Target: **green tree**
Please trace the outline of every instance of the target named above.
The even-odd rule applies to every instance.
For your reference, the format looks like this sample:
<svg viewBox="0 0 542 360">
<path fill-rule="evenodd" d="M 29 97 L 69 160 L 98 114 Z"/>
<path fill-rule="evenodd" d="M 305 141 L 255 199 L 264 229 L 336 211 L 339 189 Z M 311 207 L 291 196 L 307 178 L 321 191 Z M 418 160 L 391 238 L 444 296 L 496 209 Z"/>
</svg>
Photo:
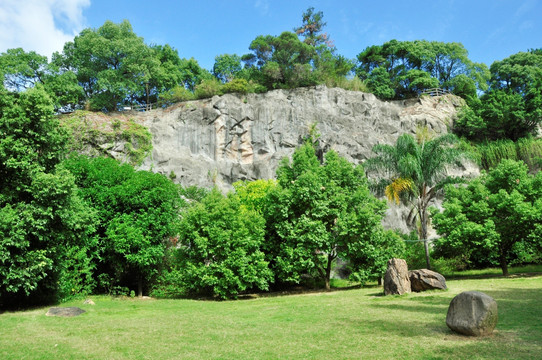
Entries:
<svg viewBox="0 0 542 360">
<path fill-rule="evenodd" d="M 150 284 L 161 265 L 168 239 L 177 235 L 180 208 L 182 204 L 177 187 L 165 176 L 145 171 L 136 171 L 128 164 L 121 165 L 113 159 L 101 158 L 74 157 L 65 161 L 65 166 L 74 174 L 80 195 L 97 213 L 100 222 L 96 225 L 96 234 L 101 244 L 100 253 L 101 261 L 97 267 L 97 277 L 105 273 L 112 281 L 112 285 L 126 284 L 130 286 L 137 285 L 138 295 L 141 296 L 145 288 L 149 288 Z"/>
<path fill-rule="evenodd" d="M 156 98 L 160 92 L 169 90 L 180 82 L 192 77 L 186 74 L 192 72 L 193 64 L 188 60 L 183 63 L 179 58 L 177 52 L 169 46 L 149 46 L 145 44 L 143 39 L 135 34 L 130 23 L 126 20 L 118 24 L 107 21 L 99 29 L 84 29 L 73 41 L 65 44 L 62 54 L 56 53 L 53 57 L 53 63 L 64 71 L 71 71 L 76 74 L 78 83 L 84 90 L 86 100 L 90 102 L 91 108 L 99 110 L 104 109 L 112 111 L 121 103 L 136 103 L 145 104 Z"/>
<path fill-rule="evenodd" d="M 226 198 L 218 190 L 214 189 L 200 203 L 196 203 L 191 206 L 183 213 L 179 238 L 179 246 L 171 249 L 175 258 L 172 271 L 176 271 L 180 285 L 185 295 L 194 294 L 202 294 L 215 296 L 222 299 L 235 297 L 244 291 L 253 289 L 268 290 L 272 275 L 261 249 L 264 238 L 264 221 L 261 215 L 246 207 L 242 207 L 237 196 L 232 194 Z"/>
<path fill-rule="evenodd" d="M 48 65 L 47 57 L 39 55 L 33 51 L 27 53 L 20 47 L 15 49 L 9 49 L 0 55 L 0 69 L 3 79 L 3 83 L 6 89 L 14 91 L 22 91 L 31 88 L 40 83 L 42 84 Z"/>
<path fill-rule="evenodd" d="M 36 302 L 54 299 L 59 293 L 58 281 L 67 251 L 85 242 L 92 223 L 92 211 L 88 211 L 77 197 L 73 178 L 68 171 L 58 165 L 62 159 L 67 138 L 53 115 L 53 104 L 41 85 L 18 93 L 11 93 L 0 87 L 0 297 L 2 304 L 25 302 Z"/>
<path fill-rule="evenodd" d="M 476 265 L 489 265 L 495 260 L 500 266 L 504 275 L 508 276 L 508 264 L 512 257 L 516 246 L 540 246 L 542 240 L 536 230 L 540 228 L 542 216 L 542 173 L 538 173 L 536 177 L 528 174 L 528 167 L 524 163 L 511 160 L 503 160 L 496 168 L 469 183 L 467 187 L 449 187 L 446 192 L 443 213 L 433 214 L 434 225 L 440 235 L 444 235 L 435 244 L 438 251 L 445 256 L 453 257 L 461 254 L 467 262 L 472 262 Z"/>
<path fill-rule="evenodd" d="M 188 59 L 181 59 L 181 63 L 180 67 L 182 84 L 189 90 L 195 92 L 196 86 L 200 84 L 204 81 L 210 81 L 213 79 L 213 75 L 207 70 L 200 67 L 198 63 L 194 58 Z"/>
<path fill-rule="evenodd" d="M 522 95 L 526 95 L 530 89 L 542 78 L 542 50 L 538 49 L 525 52 L 521 52 L 512 55 L 500 61 L 496 61 L 490 66 L 491 77 L 490 84 L 492 89 L 508 90 Z"/>
<path fill-rule="evenodd" d="M 385 210 L 385 204 L 377 200 L 370 194 L 362 166 L 354 166 L 333 151 L 326 152 L 323 164 L 318 160 L 313 143 L 307 143 L 294 152 L 293 160 L 284 159 L 277 171 L 279 185 L 276 190 L 270 193 L 266 213 L 270 239 L 265 249 L 272 262 L 272 267 L 278 281 L 298 283 L 301 279 L 302 274 L 313 274 L 325 282 L 326 289 L 330 289 L 330 280 L 331 270 L 335 259 L 351 260 L 364 258 L 366 262 L 352 261 L 354 277 L 362 281 L 368 279 L 371 260 L 384 254 L 389 255 L 388 248 L 382 245 L 384 237 L 380 222 Z"/>
<path fill-rule="evenodd" d="M 490 67 L 491 75 L 489 91 L 483 94 L 480 99 L 472 96 L 468 98 L 469 109 L 462 112 L 456 124 L 457 132 L 474 140 L 488 140 L 509 139 L 514 140 L 534 134 L 537 128 L 542 122 L 542 51 L 538 50 L 517 53 L 501 61 L 494 62 Z"/>
<path fill-rule="evenodd" d="M 217 78 L 222 82 L 225 83 L 229 82 L 235 78 L 235 77 L 242 69 L 241 57 L 235 54 L 223 54 L 215 57 L 215 62 L 213 68 L 213 75 Z"/>
<path fill-rule="evenodd" d="M 359 64 L 355 73 L 363 80 L 368 80 L 375 77 L 372 73 L 376 71 L 382 73 L 376 77 L 381 77 L 384 72 L 388 73 L 391 84 L 391 88 L 395 93 L 395 98 L 406 98 L 416 96 L 425 89 L 437 86 L 450 90 L 459 95 L 475 96 L 476 92 L 471 89 L 486 91 L 489 78 L 489 71 L 484 64 L 474 63 L 469 59 L 467 50 L 459 43 L 447 43 L 423 40 L 409 41 L 402 41 L 392 40 L 380 45 L 369 46 L 357 56 Z M 389 95 L 392 91 L 379 89 L 381 94 Z M 375 90 L 382 87 L 378 82 L 372 82 Z"/>
<path fill-rule="evenodd" d="M 294 29 L 295 33 L 302 36 L 305 43 L 311 46 L 316 48 L 322 45 L 329 47 L 334 47 L 331 43 L 327 34 L 322 32 L 327 23 L 322 20 L 324 16 L 322 11 L 315 12 L 314 7 L 309 7 L 302 15 L 302 25 Z"/>
<path fill-rule="evenodd" d="M 429 220 L 428 208 L 431 202 L 439 193 L 444 185 L 454 180 L 447 175 L 447 167 L 457 163 L 464 155 L 462 151 L 454 146 L 459 140 L 451 133 L 430 140 L 423 132 L 417 141 L 411 134 L 402 134 L 397 140 L 395 145 L 380 144 L 373 147 L 373 152 L 377 155 L 364 163 L 367 169 L 373 177 L 380 180 L 374 186 L 378 193 L 384 193 L 389 200 L 393 200 L 412 206 L 410 219 L 417 219 L 420 224 L 418 234 L 420 240 L 424 240 L 427 268 L 430 269 L 429 251 L 427 243 Z"/>
<path fill-rule="evenodd" d="M 296 34 L 289 32 L 284 32 L 279 36 L 259 36 L 251 43 L 249 48 L 254 53 L 243 56 L 243 60 L 247 66 L 256 66 L 260 71 L 260 75 L 261 79 L 256 79 L 269 89 L 280 88 L 290 88 L 315 84 L 315 80 L 312 75 L 312 71 L 311 61 L 314 57 L 315 51 L 313 47 L 299 40 Z"/>
<path fill-rule="evenodd" d="M 43 86 L 54 103 L 55 109 L 68 108 L 72 109 L 84 98 L 82 89 L 78 84 L 74 73 L 70 71 L 62 71 L 54 64 L 48 62 L 46 57 L 39 55 L 32 51 L 26 52 L 20 48 L 16 49 L 9 49 L 4 53 L 0 55 L 0 68 L 3 84 L 8 90 L 21 91 L 34 87 L 39 84 Z"/>
</svg>

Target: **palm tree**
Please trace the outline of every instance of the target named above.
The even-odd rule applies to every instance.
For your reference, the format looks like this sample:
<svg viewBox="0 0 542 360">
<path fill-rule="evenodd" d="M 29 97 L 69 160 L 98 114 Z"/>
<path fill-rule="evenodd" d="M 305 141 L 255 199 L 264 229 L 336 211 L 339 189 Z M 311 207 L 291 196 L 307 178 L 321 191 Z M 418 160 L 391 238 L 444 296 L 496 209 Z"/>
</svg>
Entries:
<svg viewBox="0 0 542 360">
<path fill-rule="evenodd" d="M 431 140 L 426 131 L 416 138 L 409 134 L 403 134 L 397 140 L 395 146 L 380 144 L 374 146 L 372 150 L 376 156 L 368 160 L 364 165 L 368 172 L 380 180 L 372 186 L 377 192 L 385 194 L 387 198 L 412 207 L 408 218 L 412 222 L 417 218 L 420 223 L 418 231 L 419 239 L 424 241 L 427 268 L 430 269 L 429 251 L 427 241 L 429 218 L 427 210 L 430 202 L 436 197 L 445 184 L 457 182 L 457 178 L 449 177 L 446 170 L 448 166 L 458 163 L 466 154 L 455 146 L 459 139 L 454 134 L 447 134 Z"/>
</svg>

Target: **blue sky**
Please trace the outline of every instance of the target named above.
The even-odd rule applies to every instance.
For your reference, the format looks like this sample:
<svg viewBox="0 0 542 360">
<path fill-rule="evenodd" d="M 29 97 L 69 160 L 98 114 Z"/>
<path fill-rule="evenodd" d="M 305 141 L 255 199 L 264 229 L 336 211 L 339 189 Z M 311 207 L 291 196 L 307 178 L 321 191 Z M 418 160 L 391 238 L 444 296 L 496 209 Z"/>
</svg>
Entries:
<svg viewBox="0 0 542 360">
<path fill-rule="evenodd" d="M 467 48 L 471 60 L 489 65 L 496 60 L 500 60 L 520 51 L 542 47 L 542 0 L 476 0 L 422 1 L 326 0 L 316 1 L 294 0 L 177 0 L 171 1 L 159 0 L 0 0 L 0 53 L 9 48 L 20 47 L 49 56 L 55 51 L 61 50 L 64 43 L 70 40 L 84 28 L 99 28 L 107 19 L 116 22 L 128 19 L 138 35 L 144 38 L 146 43 L 169 44 L 178 50 L 180 57 L 195 58 L 203 68 L 212 69 L 215 56 L 226 53 L 242 55 L 249 52 L 249 44 L 258 35 L 278 35 L 284 31 L 290 31 L 301 23 L 301 14 L 310 6 L 324 13 L 324 19 L 327 23 L 325 30 L 333 39 L 339 53 L 352 59 L 368 46 L 380 44 L 392 39 L 403 40 L 421 39 L 448 42 L 460 42 Z"/>
</svg>

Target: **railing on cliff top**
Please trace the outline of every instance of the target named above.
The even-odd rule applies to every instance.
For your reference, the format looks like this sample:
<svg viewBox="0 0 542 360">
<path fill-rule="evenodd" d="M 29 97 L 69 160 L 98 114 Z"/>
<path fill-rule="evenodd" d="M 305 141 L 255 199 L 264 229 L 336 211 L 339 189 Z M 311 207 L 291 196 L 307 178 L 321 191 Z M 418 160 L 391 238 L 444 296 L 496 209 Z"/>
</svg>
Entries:
<svg viewBox="0 0 542 360">
<path fill-rule="evenodd" d="M 119 106 L 118 110 L 121 111 L 147 111 L 158 108 L 163 107 L 163 104 L 157 103 L 148 103 L 150 104 L 134 105 L 127 105 Z"/>
<path fill-rule="evenodd" d="M 451 93 L 449 90 L 440 88 L 433 88 L 431 89 L 427 89 L 423 91 L 420 95 L 421 95 L 440 96 L 448 94 L 452 94 Z"/>
</svg>

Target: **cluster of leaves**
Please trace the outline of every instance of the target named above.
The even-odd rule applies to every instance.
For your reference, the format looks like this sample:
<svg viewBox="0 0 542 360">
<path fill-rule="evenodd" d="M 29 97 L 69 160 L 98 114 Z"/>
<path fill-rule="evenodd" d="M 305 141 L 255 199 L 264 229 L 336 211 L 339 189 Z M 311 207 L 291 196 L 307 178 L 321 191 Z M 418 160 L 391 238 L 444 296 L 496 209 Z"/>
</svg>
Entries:
<svg viewBox="0 0 542 360">
<path fill-rule="evenodd" d="M 335 49 L 327 34 L 323 33 L 323 28 L 326 24 L 323 20 L 323 12 L 314 12 L 314 8 L 309 8 L 303 15 L 302 19 L 303 23 L 299 28 L 294 29 L 295 33 L 287 31 L 278 36 L 261 35 L 254 39 L 248 48 L 253 52 L 245 55 L 241 58 L 245 64 L 242 75 L 254 80 L 268 89 L 301 87 L 325 83 L 330 79 L 342 78 L 351 72 L 354 66 L 353 62 L 340 55 L 335 54 Z"/>
<path fill-rule="evenodd" d="M 444 205 L 444 212 L 433 215 L 434 225 L 439 234 L 444 235 L 435 244 L 437 254 L 450 258 L 459 257 L 470 266 L 479 267 L 496 264 L 500 265 L 504 275 L 508 275 L 508 263 L 516 261 L 534 261 L 542 248 L 542 173 L 538 172 L 536 176 L 529 175 L 527 166 L 522 162 L 503 160 L 498 166 L 480 177 L 471 181 L 467 186 L 447 188 Z"/>
<path fill-rule="evenodd" d="M 100 261 L 96 263 L 95 279 L 108 279 L 107 283 L 101 283 L 102 290 L 121 285 L 132 287 L 136 284 L 140 296 L 161 266 L 168 239 L 175 236 L 178 231 L 178 216 L 182 202 L 177 187 L 165 176 L 146 171 L 136 171 L 128 164 L 121 165 L 117 161 L 107 158 L 89 158 L 82 155 L 65 160 L 64 165 L 74 175 L 79 195 L 96 214 L 98 219 L 95 225 L 94 235 L 98 240 L 100 245 L 98 249 Z"/>
<path fill-rule="evenodd" d="M 372 151 L 377 155 L 366 162 L 366 168 L 372 172 L 371 176 L 376 179 L 372 187 L 377 193 L 384 194 L 391 200 L 409 205 L 411 210 L 408 220 L 413 224 L 415 219 L 420 222 L 419 235 L 419 240 L 428 240 L 428 227 L 430 219 L 428 210 L 431 203 L 441 192 L 444 185 L 454 181 L 447 173 L 447 167 L 455 164 L 466 155 L 464 151 L 456 146 L 458 139 L 452 134 L 430 139 L 427 133 L 421 132 L 417 140 L 411 134 L 403 134 L 397 140 L 395 146 L 382 144 L 376 145 Z M 425 241 L 426 263 L 430 270 L 429 249 Z"/>
<path fill-rule="evenodd" d="M 386 205 L 381 201 L 377 200 L 370 194 L 363 168 L 359 166 L 355 167 L 332 150 L 326 153 L 322 165 L 316 155 L 314 144 L 307 143 L 295 152 L 291 164 L 286 158 L 277 171 L 278 181 L 278 188 L 270 194 L 270 202 L 266 212 L 268 228 L 270 232 L 270 238 L 267 244 L 267 253 L 272 255 L 272 267 L 279 282 L 299 282 L 303 274 L 314 274 L 324 282 L 328 289 L 333 262 L 338 258 L 350 260 L 352 277 L 363 282 L 381 275 L 390 256 L 398 251 L 399 245 L 383 231 L 380 224 Z"/>
<path fill-rule="evenodd" d="M 446 43 L 422 40 L 410 41 L 402 41 L 392 40 L 380 45 L 370 46 L 360 53 L 357 58 L 359 62 L 356 71 L 357 76 L 366 81 L 369 87 L 376 96 L 385 99 L 400 99 L 418 96 L 424 90 L 437 87 L 447 89 L 460 96 L 476 96 L 476 90 L 486 90 L 490 72 L 484 64 L 474 63 L 468 58 L 468 52 L 461 43 Z"/>
<path fill-rule="evenodd" d="M 508 139 L 515 140 L 533 133 L 542 121 L 542 49 L 517 53 L 501 61 L 494 62 L 490 68 L 491 76 L 489 90 L 480 97 L 468 97 L 468 106 L 463 109 L 455 124 L 455 132 L 476 141 L 487 140 Z"/>
<path fill-rule="evenodd" d="M 322 164 L 316 155 L 314 144 L 308 142 L 294 152 L 292 164 L 286 158 L 279 167 L 279 179 L 236 183 L 234 192 L 225 197 L 215 190 L 183 212 L 178 242 L 168 253 L 168 269 L 162 273 L 154 294 L 160 296 L 204 295 L 222 298 L 234 297 L 245 291 L 269 289 L 272 283 L 276 287 L 296 284 L 311 279 L 330 287 L 331 270 L 337 258 L 350 261 L 348 272 L 353 280 L 364 282 L 381 277 L 389 258 L 402 252 L 403 244 L 394 233 L 384 231 L 380 224 L 386 205 L 370 194 L 363 169 L 352 165 L 332 151 L 328 152 Z"/>
<path fill-rule="evenodd" d="M 41 56 L 33 52 L 26 53 L 23 49 L 11 49 L 0 55 L 0 67 L 4 85 L 10 90 L 21 91 L 42 84 L 53 100 L 57 110 L 71 110 L 84 107 L 94 110 L 113 111 L 123 104 L 147 104 L 156 103 L 160 94 L 166 93 L 179 85 L 192 92 L 202 80 L 213 78 L 209 71 L 202 69 L 194 59 L 181 59 L 176 50 L 167 45 L 146 45 L 141 37 L 135 34 L 129 22 L 125 20 L 118 24 L 108 21 L 98 29 L 85 29 L 72 41 L 65 44 L 62 53 L 55 53 L 50 64 L 45 56 Z"/>
<path fill-rule="evenodd" d="M 14 94 L 0 87 L 0 305 L 17 304 L 54 300 L 59 294 L 58 279 L 66 268 L 72 266 L 63 261 L 68 255 L 78 252 L 88 243 L 92 243 L 93 212 L 88 210 L 77 194 L 73 176 L 60 164 L 67 139 L 66 133 L 58 126 L 58 121 L 53 115 L 53 106 L 45 90 L 40 85 L 27 91 Z M 72 279 L 74 288 L 80 279 Z M 79 270 L 86 265 L 80 263 Z M 74 277 L 85 275 L 80 273 Z"/>
</svg>

